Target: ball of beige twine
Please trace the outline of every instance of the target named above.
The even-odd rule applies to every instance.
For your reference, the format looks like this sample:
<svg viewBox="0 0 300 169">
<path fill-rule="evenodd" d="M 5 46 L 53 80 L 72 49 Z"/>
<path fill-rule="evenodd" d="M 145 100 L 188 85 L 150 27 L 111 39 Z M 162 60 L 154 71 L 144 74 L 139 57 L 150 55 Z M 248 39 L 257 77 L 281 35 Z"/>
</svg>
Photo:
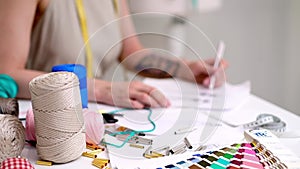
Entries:
<svg viewBox="0 0 300 169">
<path fill-rule="evenodd" d="M 15 115 L 17 118 L 19 114 L 19 108 L 17 99 L 13 98 L 0 98 L 0 114 L 8 114 Z"/>
<path fill-rule="evenodd" d="M 7 158 L 12 157 L 16 157 L 20 155 L 24 147 L 25 141 L 25 130 L 22 124 L 16 116 L 7 114 L 3 115 L 4 114 L 0 114 L 0 163 Z"/>
<path fill-rule="evenodd" d="M 68 72 L 53 72 L 36 77 L 29 84 L 33 109 L 37 143 L 37 151 L 40 158 L 57 163 L 65 163 L 76 159 L 80 157 L 85 147 L 85 137 L 84 122 L 82 112 L 81 100 L 79 88 L 79 82 L 77 77 L 75 74 Z"/>
</svg>

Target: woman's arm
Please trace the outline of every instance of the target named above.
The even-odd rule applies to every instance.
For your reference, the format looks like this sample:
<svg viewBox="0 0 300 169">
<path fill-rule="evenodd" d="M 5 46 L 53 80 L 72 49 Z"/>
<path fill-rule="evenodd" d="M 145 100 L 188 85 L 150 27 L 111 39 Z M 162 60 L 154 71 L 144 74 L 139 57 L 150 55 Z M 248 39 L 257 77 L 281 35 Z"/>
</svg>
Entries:
<svg viewBox="0 0 300 169">
<path fill-rule="evenodd" d="M 219 69 L 213 69 L 214 59 L 203 60 L 193 61 L 188 61 L 172 56 L 168 53 L 158 49 L 144 49 L 135 33 L 135 30 L 131 19 L 129 15 L 127 4 L 125 0 L 120 0 L 121 12 L 121 21 L 123 38 L 123 48 L 122 53 L 119 59 L 122 64 L 128 69 L 132 71 L 137 72 L 141 75 L 149 77 L 162 78 L 175 77 L 190 81 L 196 82 L 208 87 L 210 78 L 209 77 L 214 74 L 216 78 L 216 88 L 224 83 L 225 79 L 224 69 L 227 67 L 227 62 L 223 60 L 220 65 Z"/>
<path fill-rule="evenodd" d="M 36 9 L 38 4 L 37 0 L 24 1 L 14 0 L 0 0 L 0 39 L 0 73 L 4 73 L 9 75 L 13 77 L 16 81 L 19 87 L 18 97 L 23 98 L 30 98 L 28 86 L 29 81 L 34 77 L 42 74 L 42 72 L 27 70 L 25 70 L 25 66 L 27 59 L 29 51 L 30 41 L 30 36 L 35 14 Z"/>
</svg>

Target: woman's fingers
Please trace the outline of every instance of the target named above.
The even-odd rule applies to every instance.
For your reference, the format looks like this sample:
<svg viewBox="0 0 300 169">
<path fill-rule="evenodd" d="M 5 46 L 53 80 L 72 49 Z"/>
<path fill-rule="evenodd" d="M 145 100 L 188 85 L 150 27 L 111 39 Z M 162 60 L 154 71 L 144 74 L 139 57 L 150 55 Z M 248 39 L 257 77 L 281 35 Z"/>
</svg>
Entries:
<svg viewBox="0 0 300 169">
<path fill-rule="evenodd" d="M 124 106 L 125 107 L 129 107 L 135 109 L 140 109 L 144 108 L 144 104 L 143 104 L 136 100 L 130 99 L 129 98 L 130 102 L 130 105 Z"/>
<path fill-rule="evenodd" d="M 134 100 L 138 101 L 144 105 L 144 107 L 151 107 L 156 108 L 160 107 L 160 104 L 148 94 L 143 92 L 136 91 L 130 95 L 130 99 L 134 99 Z"/>
<path fill-rule="evenodd" d="M 222 66 L 225 70 L 228 66 L 228 62 L 226 60 L 222 59 L 221 60 L 219 66 L 220 68 Z M 204 62 L 209 65 L 213 66 L 215 62 L 215 58 L 209 58 L 204 61 Z"/>
<path fill-rule="evenodd" d="M 132 89 L 130 89 L 130 98 L 133 99 L 134 99 L 144 104 L 146 108 L 147 107 L 152 107 L 156 108 L 161 107 L 168 107 L 170 104 L 168 100 L 160 91 L 153 87 L 152 87 L 140 82 L 131 82 L 133 83 L 129 86 L 132 86 Z"/>
<path fill-rule="evenodd" d="M 170 106 L 170 102 L 165 96 L 165 95 L 158 90 L 156 89 L 152 90 L 149 94 L 159 105 L 159 107 L 168 107 Z"/>
<path fill-rule="evenodd" d="M 206 87 L 209 87 L 210 81 L 212 77 L 213 76 L 215 76 L 215 85 L 213 86 L 218 87 L 219 87 L 223 85 L 226 80 L 226 77 L 225 73 L 223 69 L 219 67 L 215 72 L 214 74 L 205 78 L 203 81 L 202 85 Z"/>
<path fill-rule="evenodd" d="M 160 91 L 153 87 L 137 81 L 132 81 L 134 82 L 114 82 L 110 91 L 107 91 L 110 93 L 111 99 L 107 99 L 112 101 L 108 104 L 110 104 L 122 107 L 127 107 L 132 108 L 139 109 L 147 107 L 151 107 L 155 108 L 162 107 L 168 107 L 170 104 L 168 100 Z"/>
</svg>

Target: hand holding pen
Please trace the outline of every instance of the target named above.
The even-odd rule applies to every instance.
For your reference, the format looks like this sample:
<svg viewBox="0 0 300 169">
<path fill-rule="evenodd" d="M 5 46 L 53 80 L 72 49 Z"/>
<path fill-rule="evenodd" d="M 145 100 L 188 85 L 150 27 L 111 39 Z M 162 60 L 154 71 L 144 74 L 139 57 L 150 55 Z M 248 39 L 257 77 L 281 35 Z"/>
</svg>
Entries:
<svg viewBox="0 0 300 169">
<path fill-rule="evenodd" d="M 220 41 L 219 44 L 217 51 L 217 54 L 213 67 L 215 70 L 218 69 L 219 66 L 224 54 L 225 49 L 225 45 L 223 41 Z M 216 83 L 216 77 L 214 73 L 213 75 L 211 75 L 209 86 L 209 89 L 213 89 L 215 87 Z"/>
<path fill-rule="evenodd" d="M 185 79 L 192 82 L 195 82 L 204 86 L 204 87 L 211 88 L 211 89 L 223 85 L 226 79 L 224 70 L 228 67 L 228 66 L 227 62 L 223 59 L 222 58 L 224 53 L 225 47 L 224 43 L 221 41 L 217 50 L 217 55 L 215 58 L 211 58 L 204 60 L 190 61 L 192 62 L 185 61 L 185 62 L 189 68 L 189 71 L 193 73 L 191 77 L 188 71 L 184 79 Z"/>
</svg>

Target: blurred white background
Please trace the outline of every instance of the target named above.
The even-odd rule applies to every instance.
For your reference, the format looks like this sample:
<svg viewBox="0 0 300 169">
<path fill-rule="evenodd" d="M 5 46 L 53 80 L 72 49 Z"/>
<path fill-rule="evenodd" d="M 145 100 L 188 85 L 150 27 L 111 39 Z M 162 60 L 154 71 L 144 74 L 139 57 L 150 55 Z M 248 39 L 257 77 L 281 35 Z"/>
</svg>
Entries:
<svg viewBox="0 0 300 169">
<path fill-rule="evenodd" d="M 215 52 L 212 45 L 217 46 L 219 40 L 223 40 L 226 44 L 226 49 L 224 58 L 229 61 L 230 67 L 226 70 L 229 83 L 239 83 L 250 79 L 252 86 L 252 93 L 259 96 L 292 112 L 300 115 L 300 67 L 299 69 L 300 59 L 299 53 L 300 47 L 300 0 L 223 0 L 220 8 L 217 5 L 215 10 L 208 11 L 190 10 L 185 14 L 188 21 L 200 29 L 205 35 L 202 34 L 189 23 L 185 23 L 183 28 L 184 34 L 177 37 L 187 43 L 189 47 L 196 51 L 201 58 L 215 56 Z M 172 16 L 162 15 L 138 15 L 133 18 L 138 33 L 149 32 L 158 32 L 162 34 L 170 35 L 170 27 L 172 26 Z M 145 34 L 140 36 L 143 43 L 146 47 L 151 47 L 160 48 L 168 50 L 168 44 L 171 38 L 154 35 Z M 188 48 L 184 48 L 183 55 L 185 57 L 198 58 Z M 130 0 L 130 6 L 133 11 L 136 10 L 135 0 Z M 164 0 L 170 3 L 175 0 Z M 211 42 L 211 44 L 205 37 L 206 36 Z M 199 0 L 199 6 L 202 4 Z"/>
</svg>

